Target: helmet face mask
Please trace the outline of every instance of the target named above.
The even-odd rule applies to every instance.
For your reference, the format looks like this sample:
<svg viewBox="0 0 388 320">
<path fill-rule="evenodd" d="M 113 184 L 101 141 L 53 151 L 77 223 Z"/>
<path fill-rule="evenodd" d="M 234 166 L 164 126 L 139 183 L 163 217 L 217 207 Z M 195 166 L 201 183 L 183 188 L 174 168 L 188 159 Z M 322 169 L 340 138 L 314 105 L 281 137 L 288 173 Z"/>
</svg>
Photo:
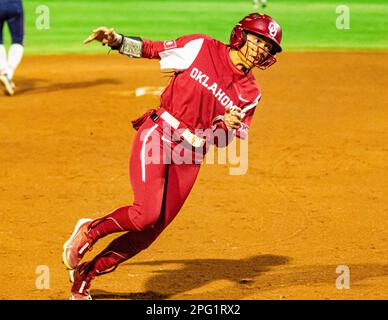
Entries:
<svg viewBox="0 0 388 320">
<path fill-rule="evenodd" d="M 242 19 L 233 29 L 230 38 L 230 47 L 239 51 L 256 67 L 264 70 L 276 62 L 276 53 L 281 52 L 282 50 L 280 44 L 282 36 L 282 30 L 278 23 L 270 17 L 264 14 L 252 13 Z M 251 34 L 271 44 L 272 48 L 268 50 L 260 47 L 260 50 L 265 52 L 267 55 L 265 60 L 259 58 L 259 54 L 258 52 L 257 57 L 252 60 L 247 57 L 248 48 L 245 54 L 240 51 L 245 45 L 250 46 L 247 38 L 247 34 Z M 256 45 L 253 42 L 252 45 Z"/>
<path fill-rule="evenodd" d="M 264 70 L 276 62 L 276 58 L 274 54 L 272 54 L 273 50 L 273 46 L 270 40 L 258 35 L 251 33 L 247 33 L 249 34 L 244 36 L 246 37 L 246 42 L 240 50 L 240 52 L 244 55 L 245 59 L 251 62 L 253 66 Z M 249 48 L 255 48 L 256 54 L 252 54 L 249 52 Z M 258 39 L 260 43 L 255 42 L 251 40 L 252 36 L 257 39 Z M 246 47 L 245 53 L 241 52 L 243 47 Z M 250 38 L 248 35 L 251 35 Z"/>
</svg>

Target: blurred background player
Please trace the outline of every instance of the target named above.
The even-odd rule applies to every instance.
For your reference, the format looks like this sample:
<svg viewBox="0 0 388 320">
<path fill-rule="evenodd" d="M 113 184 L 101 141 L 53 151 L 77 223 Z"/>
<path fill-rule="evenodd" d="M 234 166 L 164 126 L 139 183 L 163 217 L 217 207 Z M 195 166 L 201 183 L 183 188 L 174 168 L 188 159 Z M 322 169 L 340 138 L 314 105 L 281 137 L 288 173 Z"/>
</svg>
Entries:
<svg viewBox="0 0 388 320">
<path fill-rule="evenodd" d="M 259 0 L 253 0 L 253 8 L 256 10 L 260 9 L 259 8 Z M 261 6 L 263 8 L 265 8 L 267 4 L 267 0 L 260 0 Z"/>
<path fill-rule="evenodd" d="M 21 0 L 0 0 L 0 82 L 4 87 L 6 95 L 12 96 L 15 91 L 15 85 L 13 82 L 13 78 L 15 71 L 22 60 L 24 49 L 23 43 L 24 37 L 24 18 L 22 2 Z M 8 54 L 4 45 L 3 32 L 4 25 L 6 21 L 11 35 L 12 43 L 9 49 Z"/>
</svg>

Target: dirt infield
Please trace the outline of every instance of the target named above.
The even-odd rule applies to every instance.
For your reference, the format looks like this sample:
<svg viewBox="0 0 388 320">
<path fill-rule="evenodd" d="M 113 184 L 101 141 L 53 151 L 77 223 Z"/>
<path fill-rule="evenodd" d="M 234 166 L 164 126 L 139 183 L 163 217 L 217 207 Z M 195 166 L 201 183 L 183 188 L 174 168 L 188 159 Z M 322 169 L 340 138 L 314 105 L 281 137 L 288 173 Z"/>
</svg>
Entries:
<svg viewBox="0 0 388 320">
<path fill-rule="evenodd" d="M 387 182 L 388 156 L 388 98 L 387 85 L 388 53 L 286 53 L 281 55 L 279 63 L 266 72 L 257 71 L 257 77 L 264 93 L 250 130 L 248 174 L 231 177 L 228 165 L 205 165 L 193 190 L 183 209 L 174 222 L 150 248 L 119 267 L 115 272 L 96 279 L 92 288 L 94 298 L 129 299 L 386 299 L 388 295 L 388 186 Z M 164 86 L 168 79 L 162 77 L 156 61 L 131 60 L 112 54 L 84 56 L 42 56 L 26 57 L 17 73 L 18 94 L 11 98 L 0 95 L 0 148 L 1 261 L 0 268 L 0 299 L 68 299 L 70 286 L 61 260 L 62 246 L 80 217 L 96 217 L 132 201 L 127 162 L 134 133 L 129 121 L 159 102 L 155 95 L 134 96 L 134 89 L 144 86 Z M 336 289 L 337 265 L 347 265 L 350 269 L 350 290 Z M 36 288 L 37 266 L 48 266 L 50 273 L 50 289 Z M 113 236 L 98 243 L 87 259 L 104 247 Z"/>
</svg>

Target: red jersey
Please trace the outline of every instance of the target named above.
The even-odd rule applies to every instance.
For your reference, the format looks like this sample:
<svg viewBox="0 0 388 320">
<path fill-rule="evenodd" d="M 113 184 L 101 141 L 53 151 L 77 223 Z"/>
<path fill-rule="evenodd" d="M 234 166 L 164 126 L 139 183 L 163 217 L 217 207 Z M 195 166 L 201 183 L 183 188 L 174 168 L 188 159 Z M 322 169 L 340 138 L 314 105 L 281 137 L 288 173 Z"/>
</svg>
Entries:
<svg viewBox="0 0 388 320">
<path fill-rule="evenodd" d="M 146 58 L 155 58 L 160 59 L 161 70 L 174 70 L 174 74 L 169 84 L 165 89 L 161 97 L 161 106 L 192 130 L 215 128 L 219 122 L 223 120 L 226 107 L 240 107 L 242 111 L 242 122 L 240 128 L 235 131 L 236 136 L 244 139 L 248 132 L 249 126 L 257 104 L 261 97 L 261 94 L 252 72 L 245 74 L 237 69 L 232 62 L 229 55 L 230 47 L 205 35 L 190 35 L 181 37 L 175 40 L 165 41 L 154 41 L 143 39 L 143 49 L 142 56 Z"/>
</svg>

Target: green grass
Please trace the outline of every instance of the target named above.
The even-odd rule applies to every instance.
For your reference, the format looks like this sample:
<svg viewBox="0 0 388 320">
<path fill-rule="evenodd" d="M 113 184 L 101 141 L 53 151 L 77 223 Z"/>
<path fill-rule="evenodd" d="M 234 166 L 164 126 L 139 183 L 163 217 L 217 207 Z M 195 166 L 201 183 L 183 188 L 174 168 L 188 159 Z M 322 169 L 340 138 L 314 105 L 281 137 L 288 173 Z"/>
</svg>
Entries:
<svg viewBox="0 0 388 320">
<path fill-rule="evenodd" d="M 251 0 L 197 1 L 185 0 L 148 1 L 118 0 L 24 0 L 26 36 L 25 41 L 26 53 L 32 54 L 105 52 L 106 50 L 95 44 L 85 46 L 81 43 L 93 28 L 102 25 L 113 27 L 118 31 L 128 35 L 137 35 L 156 40 L 172 39 L 185 34 L 204 33 L 227 43 L 232 28 L 241 17 L 253 11 Z M 276 18 L 283 28 L 283 46 L 285 50 L 300 50 L 377 49 L 388 49 L 388 2 L 384 0 L 346 0 L 296 1 L 268 0 L 269 6 L 262 11 Z M 337 4 L 347 4 L 350 9 L 350 30 L 340 30 L 336 29 L 336 8 Z M 46 30 L 38 30 L 35 26 L 36 8 L 44 3 L 50 10 L 50 28 Z M 9 35 L 5 39 L 9 44 Z"/>
</svg>

